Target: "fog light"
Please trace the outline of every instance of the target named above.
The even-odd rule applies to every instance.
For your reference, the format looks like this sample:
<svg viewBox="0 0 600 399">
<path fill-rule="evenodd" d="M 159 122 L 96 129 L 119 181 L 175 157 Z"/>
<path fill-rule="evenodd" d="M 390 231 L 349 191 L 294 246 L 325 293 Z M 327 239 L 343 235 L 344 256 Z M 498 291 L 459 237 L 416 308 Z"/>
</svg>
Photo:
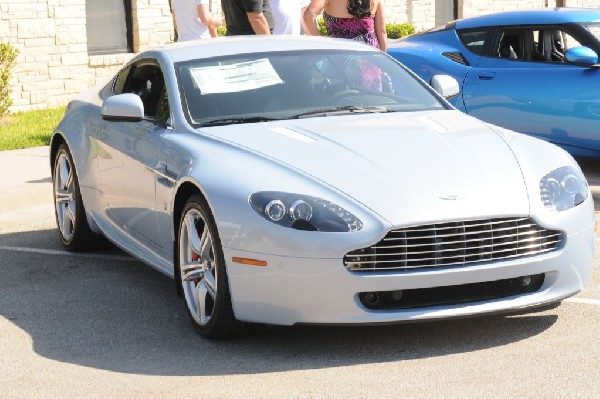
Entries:
<svg viewBox="0 0 600 399">
<path fill-rule="evenodd" d="M 397 290 L 399 291 L 392 291 L 391 294 L 391 299 L 395 301 L 399 301 L 403 296 L 403 291 L 401 290 Z"/>
<path fill-rule="evenodd" d="M 531 284 L 531 277 L 529 276 L 525 276 L 521 278 L 521 286 L 527 286 Z"/>
<path fill-rule="evenodd" d="M 371 305 L 375 305 L 379 302 L 380 298 L 380 296 L 378 292 L 369 292 L 364 294 L 364 300 L 367 304 Z"/>
</svg>

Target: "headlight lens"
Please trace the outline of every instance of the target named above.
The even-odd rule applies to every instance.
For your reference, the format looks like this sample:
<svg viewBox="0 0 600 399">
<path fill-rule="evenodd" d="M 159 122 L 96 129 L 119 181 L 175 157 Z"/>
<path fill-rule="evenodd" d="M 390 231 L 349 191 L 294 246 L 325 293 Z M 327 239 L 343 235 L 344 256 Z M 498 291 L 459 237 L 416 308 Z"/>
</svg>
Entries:
<svg viewBox="0 0 600 399">
<path fill-rule="evenodd" d="M 348 232 L 357 231 L 362 228 L 362 222 L 352 214 L 341 207 L 326 200 L 310 196 L 279 192 L 258 192 L 250 196 L 249 202 L 253 209 L 264 218 L 279 225 L 300 230 L 331 232 Z"/>
<path fill-rule="evenodd" d="M 588 188 L 587 183 L 580 171 L 573 167 L 569 166 L 564 166 L 549 173 L 540 180 L 540 185 L 541 199 L 545 207 L 560 211 L 569 209 L 582 203 L 588 197 Z"/>
</svg>

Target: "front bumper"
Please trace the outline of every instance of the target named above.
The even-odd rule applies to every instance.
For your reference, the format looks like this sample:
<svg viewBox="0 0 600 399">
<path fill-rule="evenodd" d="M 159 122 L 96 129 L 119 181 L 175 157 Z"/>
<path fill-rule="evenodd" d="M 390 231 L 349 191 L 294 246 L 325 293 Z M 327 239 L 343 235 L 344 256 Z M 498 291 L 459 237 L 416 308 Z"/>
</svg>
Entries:
<svg viewBox="0 0 600 399">
<path fill-rule="evenodd" d="M 224 248 L 235 316 L 238 320 L 281 325 L 291 325 L 299 323 L 344 325 L 350 324 L 391 323 L 463 317 L 496 313 L 522 311 L 557 302 L 576 294 L 589 282 L 593 268 L 595 237 L 592 224 L 581 231 L 568 235 L 564 248 L 544 255 L 491 263 L 413 272 L 391 273 L 351 273 L 344 267 L 342 259 L 297 258 L 259 254 Z M 369 310 L 359 301 L 360 292 L 390 291 L 451 286 L 508 279 L 539 274 L 544 274 L 544 283 L 536 292 L 483 301 L 397 310 Z M 253 258 L 267 261 L 267 267 L 248 266 L 230 261 L 234 257 Z"/>
</svg>

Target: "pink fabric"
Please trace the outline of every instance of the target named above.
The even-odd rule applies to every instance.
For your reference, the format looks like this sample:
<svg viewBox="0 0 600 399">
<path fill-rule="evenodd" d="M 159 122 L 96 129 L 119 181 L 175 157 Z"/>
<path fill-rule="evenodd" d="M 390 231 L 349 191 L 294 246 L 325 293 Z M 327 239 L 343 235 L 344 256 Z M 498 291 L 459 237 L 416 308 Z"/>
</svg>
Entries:
<svg viewBox="0 0 600 399">
<path fill-rule="evenodd" d="M 324 12 L 323 17 L 328 34 L 330 37 L 350 39 L 363 42 L 379 49 L 379 46 L 374 27 L 374 20 L 372 17 L 360 18 L 340 18 L 331 16 Z"/>
</svg>

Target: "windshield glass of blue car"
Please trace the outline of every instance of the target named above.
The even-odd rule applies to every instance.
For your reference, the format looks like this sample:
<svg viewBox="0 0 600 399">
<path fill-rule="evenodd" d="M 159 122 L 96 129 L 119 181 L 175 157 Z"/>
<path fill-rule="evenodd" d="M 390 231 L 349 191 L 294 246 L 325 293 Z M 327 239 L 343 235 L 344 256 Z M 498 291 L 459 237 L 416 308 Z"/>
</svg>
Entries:
<svg viewBox="0 0 600 399">
<path fill-rule="evenodd" d="M 177 64 L 176 69 L 182 94 L 184 111 L 189 121 L 194 127 L 257 122 L 319 116 L 330 116 L 346 114 L 393 112 L 445 109 L 449 107 L 430 87 L 415 78 L 406 70 L 383 53 L 371 51 L 360 52 L 315 50 L 308 51 L 256 53 L 196 60 Z"/>
</svg>

